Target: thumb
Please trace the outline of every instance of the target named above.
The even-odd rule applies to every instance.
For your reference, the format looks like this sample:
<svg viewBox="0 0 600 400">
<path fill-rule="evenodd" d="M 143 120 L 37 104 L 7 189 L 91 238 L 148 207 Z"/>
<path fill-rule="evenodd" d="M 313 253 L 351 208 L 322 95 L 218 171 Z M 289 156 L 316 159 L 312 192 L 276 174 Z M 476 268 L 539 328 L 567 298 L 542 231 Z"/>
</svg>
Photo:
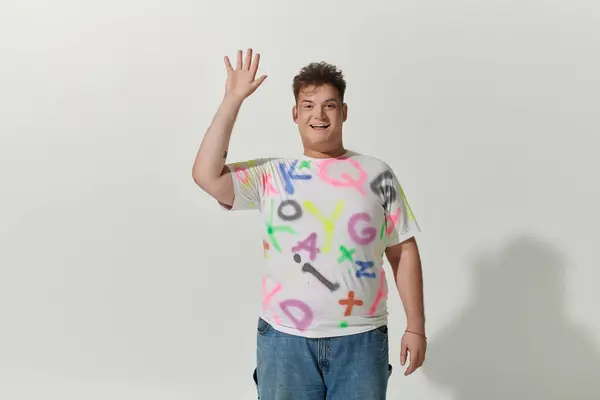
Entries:
<svg viewBox="0 0 600 400">
<path fill-rule="evenodd" d="M 264 81 L 267 77 L 267 75 L 262 75 L 262 76 L 255 80 L 252 84 L 253 88 L 255 89 L 259 87 Z"/>
<path fill-rule="evenodd" d="M 402 343 L 401 346 L 401 366 L 404 366 L 406 362 L 407 358 L 407 354 L 408 348 L 405 343 Z"/>
</svg>

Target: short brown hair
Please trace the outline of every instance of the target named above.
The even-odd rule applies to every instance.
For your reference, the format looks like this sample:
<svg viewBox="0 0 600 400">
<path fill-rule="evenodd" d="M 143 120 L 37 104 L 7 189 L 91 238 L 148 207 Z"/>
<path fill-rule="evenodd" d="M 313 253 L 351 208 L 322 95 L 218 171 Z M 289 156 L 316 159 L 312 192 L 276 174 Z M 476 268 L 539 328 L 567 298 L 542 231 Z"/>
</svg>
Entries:
<svg viewBox="0 0 600 400">
<path fill-rule="evenodd" d="M 334 65 L 322 61 L 320 62 L 313 62 L 303 67 L 298 74 L 294 77 L 292 86 L 295 100 L 298 101 L 298 96 L 301 89 L 305 86 L 319 86 L 327 84 L 333 85 L 338 90 L 342 102 L 343 102 L 346 89 L 346 83 L 342 71 L 340 70 Z"/>
</svg>

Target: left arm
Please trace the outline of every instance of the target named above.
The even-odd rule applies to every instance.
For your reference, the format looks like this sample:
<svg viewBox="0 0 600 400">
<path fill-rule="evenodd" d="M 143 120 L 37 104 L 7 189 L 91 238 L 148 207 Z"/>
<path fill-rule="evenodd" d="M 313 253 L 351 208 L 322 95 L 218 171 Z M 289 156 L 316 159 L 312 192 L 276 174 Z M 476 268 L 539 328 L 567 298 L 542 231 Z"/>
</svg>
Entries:
<svg viewBox="0 0 600 400">
<path fill-rule="evenodd" d="M 386 257 L 391 265 L 397 288 L 403 304 L 407 320 L 407 329 L 416 332 L 425 336 L 425 323 L 422 269 L 419 251 L 415 237 L 386 249 Z"/>
<path fill-rule="evenodd" d="M 404 366 L 407 355 L 407 350 L 410 354 L 410 365 L 404 375 L 409 375 L 422 365 L 425 358 L 426 342 L 423 285 L 422 268 L 419 250 L 414 237 L 386 249 L 386 257 L 391 265 L 396 284 L 407 317 L 407 327 L 402 340 L 401 362 Z"/>
</svg>

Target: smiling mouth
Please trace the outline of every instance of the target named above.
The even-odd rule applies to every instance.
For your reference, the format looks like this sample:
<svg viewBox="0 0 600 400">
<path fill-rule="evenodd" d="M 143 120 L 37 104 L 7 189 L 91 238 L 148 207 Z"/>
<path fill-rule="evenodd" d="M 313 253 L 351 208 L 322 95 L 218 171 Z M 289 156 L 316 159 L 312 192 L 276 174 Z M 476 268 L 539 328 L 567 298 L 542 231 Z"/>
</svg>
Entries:
<svg viewBox="0 0 600 400">
<path fill-rule="evenodd" d="M 327 124 L 316 124 L 314 125 L 310 125 L 311 127 L 312 128 L 316 130 L 322 130 L 326 129 L 331 125 Z"/>
</svg>

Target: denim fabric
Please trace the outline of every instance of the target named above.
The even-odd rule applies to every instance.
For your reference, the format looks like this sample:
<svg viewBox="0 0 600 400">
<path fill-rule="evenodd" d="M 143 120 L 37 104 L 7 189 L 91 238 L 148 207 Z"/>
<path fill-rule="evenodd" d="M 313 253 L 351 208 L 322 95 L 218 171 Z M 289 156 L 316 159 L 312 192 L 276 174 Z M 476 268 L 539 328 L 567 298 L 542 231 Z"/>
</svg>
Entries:
<svg viewBox="0 0 600 400">
<path fill-rule="evenodd" d="M 283 333 L 274 329 L 269 323 L 259 318 L 257 330 L 257 366 L 253 376 L 260 400 L 386 400 L 387 383 L 393 368 L 389 363 L 387 325 L 364 333 L 338 337 L 312 339 Z"/>
</svg>

